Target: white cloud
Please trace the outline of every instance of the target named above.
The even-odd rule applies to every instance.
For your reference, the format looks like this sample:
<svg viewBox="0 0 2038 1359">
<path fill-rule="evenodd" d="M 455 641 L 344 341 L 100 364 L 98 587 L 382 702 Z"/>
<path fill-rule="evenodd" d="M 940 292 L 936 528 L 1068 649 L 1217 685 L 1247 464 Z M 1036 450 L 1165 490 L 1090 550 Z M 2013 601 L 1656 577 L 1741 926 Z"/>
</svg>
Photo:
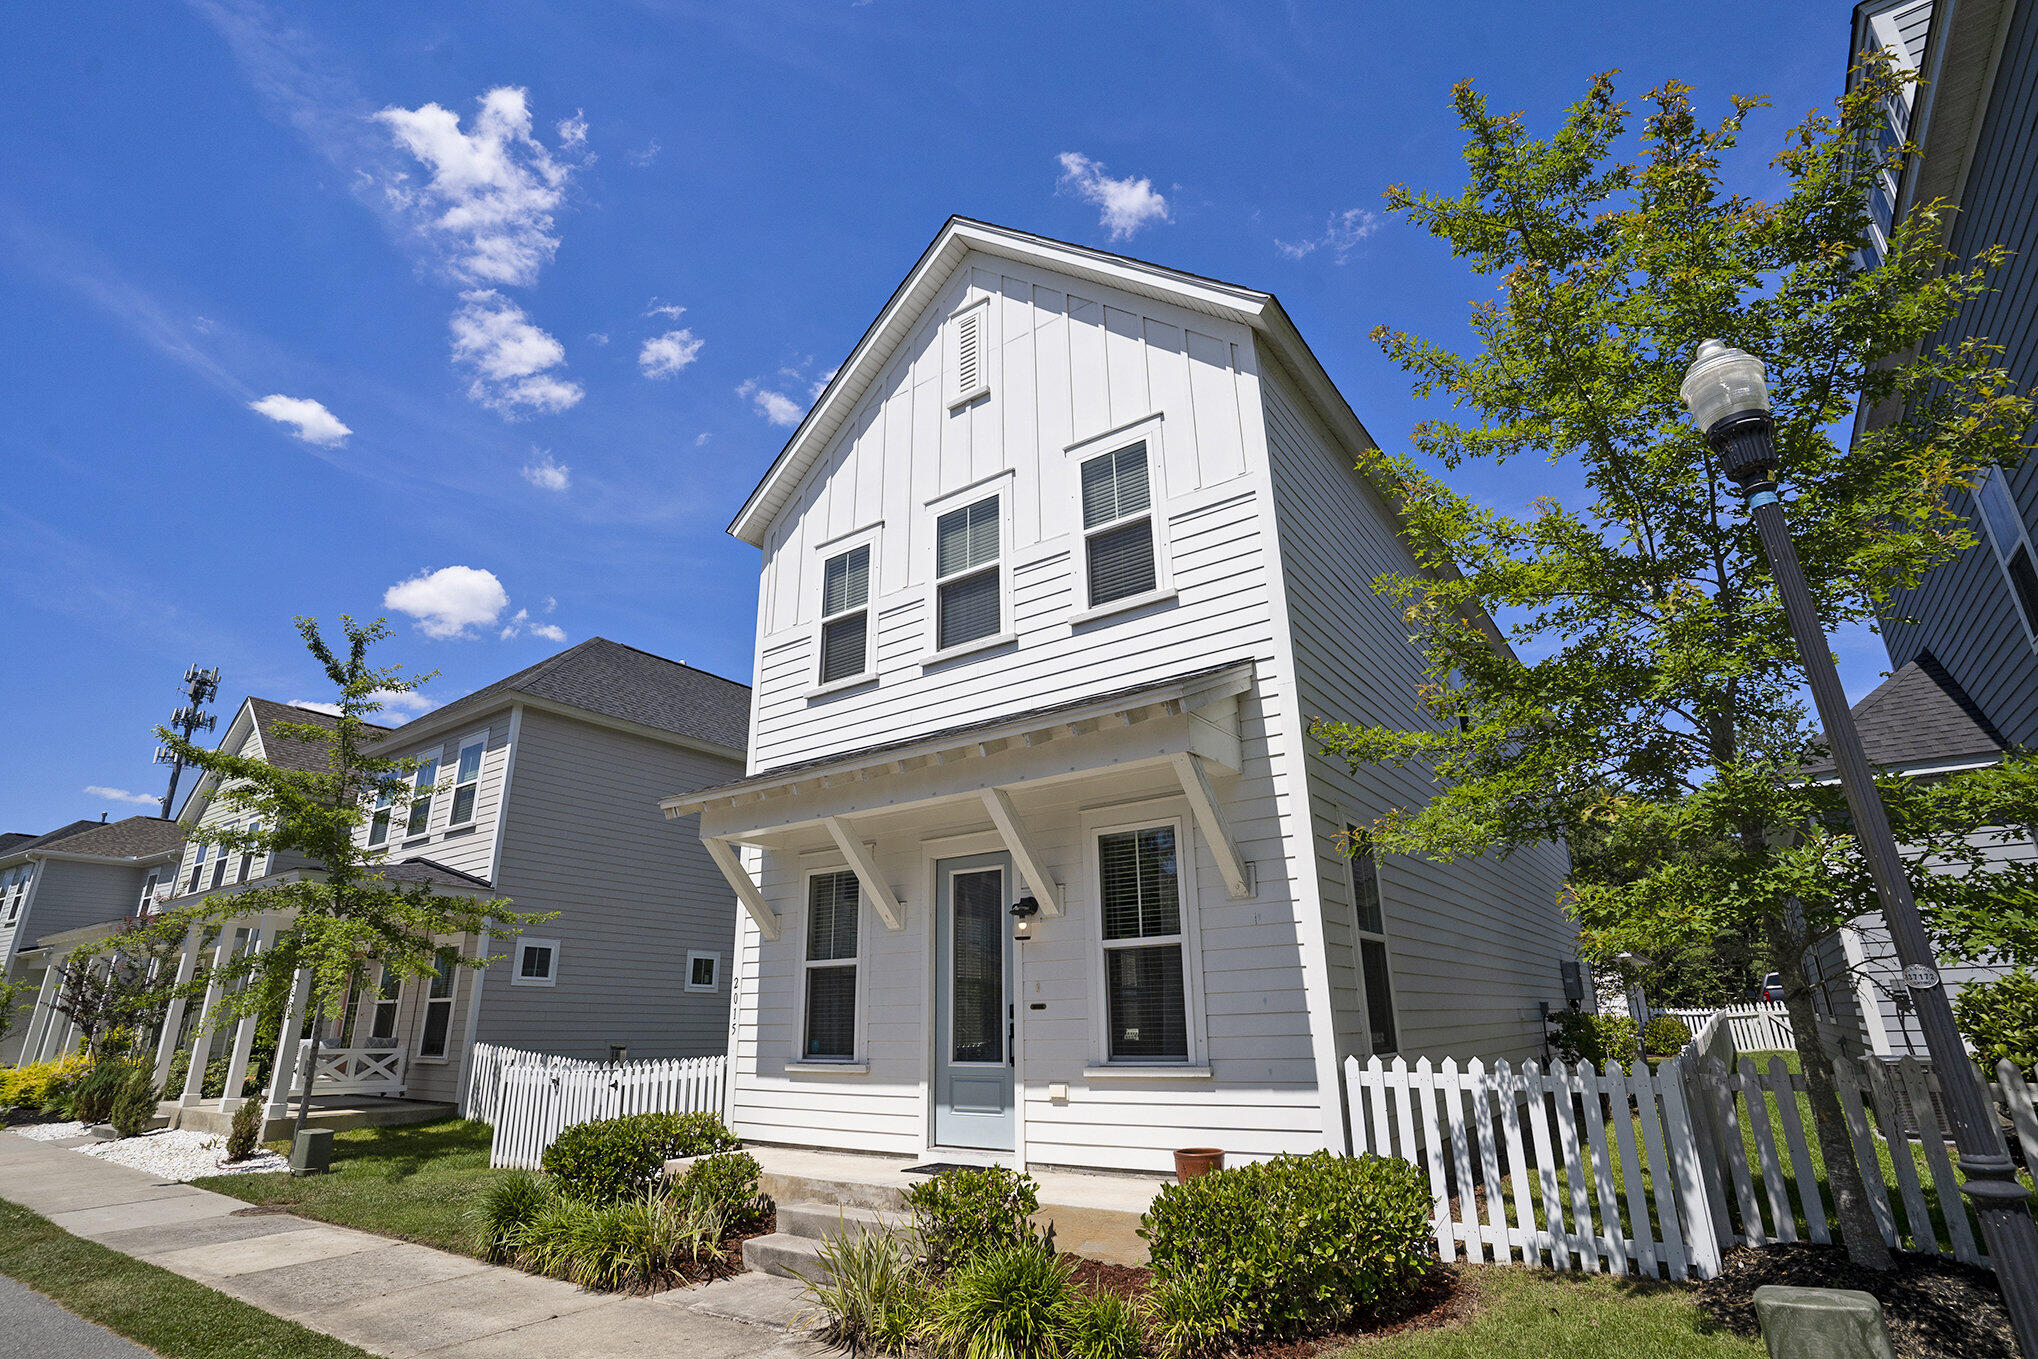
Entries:
<svg viewBox="0 0 2038 1359">
<path fill-rule="evenodd" d="M 810 401 L 818 398 L 839 371 L 839 368 L 832 368 L 814 380 L 810 387 Z"/>
<path fill-rule="evenodd" d="M 432 102 L 417 109 L 387 108 L 375 115 L 431 174 L 422 186 L 415 187 L 401 174 L 384 185 L 386 197 L 397 210 L 423 216 L 418 228 L 443 246 L 449 271 L 464 282 L 494 285 L 529 285 L 560 245 L 553 219 L 574 166 L 559 161 L 531 135 L 532 121 L 524 89 L 504 86 L 487 91 L 468 132 L 462 132 L 458 115 Z M 560 127 L 564 139 L 571 120 Z"/>
<path fill-rule="evenodd" d="M 784 427 L 798 425 L 805 408 L 780 392 L 763 388 L 757 380 L 751 379 L 735 388 L 737 396 L 749 398 L 759 413 L 773 425 Z"/>
<path fill-rule="evenodd" d="M 1106 227 L 1112 240 L 1126 239 L 1151 223 L 1169 220 L 1169 207 L 1165 198 L 1153 189 L 1149 178 L 1114 178 L 1107 175 L 1102 164 L 1076 152 L 1065 152 L 1058 157 L 1062 170 L 1058 188 L 1072 193 L 1100 209 L 1100 225 Z"/>
<path fill-rule="evenodd" d="M 461 294 L 463 305 L 451 318 L 453 359 L 471 369 L 470 398 L 512 420 L 534 413 L 558 413 L 578 403 L 585 393 L 580 385 L 551 371 L 564 363 L 565 350 L 558 340 L 532 323 L 519 305 L 493 290 L 475 290 Z"/>
<path fill-rule="evenodd" d="M 499 634 L 500 640 L 510 640 L 527 631 L 533 636 L 556 643 L 564 643 L 568 638 L 563 629 L 553 624 L 531 620 L 528 609 L 520 609 L 508 621 Z M 547 612 L 555 602 L 547 599 Z"/>
<path fill-rule="evenodd" d="M 560 120 L 556 125 L 556 130 L 563 148 L 569 150 L 579 149 L 587 139 L 588 124 L 583 110 L 577 110 L 573 116 Z"/>
<path fill-rule="evenodd" d="M 1278 251 L 1286 257 L 1299 260 L 1319 249 L 1326 249 L 1334 255 L 1336 263 L 1343 264 L 1358 244 L 1378 231 L 1381 222 L 1377 213 L 1361 208 L 1353 208 L 1331 215 L 1323 236 L 1297 243 L 1292 243 L 1276 239 L 1275 244 Z"/>
<path fill-rule="evenodd" d="M 526 481 L 540 489 L 555 492 L 565 492 L 571 485 L 570 468 L 556 461 L 548 451 L 533 450 L 539 454 L 537 461 L 521 469 L 521 474 Z"/>
<path fill-rule="evenodd" d="M 705 445 L 712 439 L 712 432 L 704 431 L 697 434 L 694 441 L 696 447 L 700 447 Z"/>
<path fill-rule="evenodd" d="M 624 159 L 634 167 L 646 167 L 653 163 L 661 150 L 661 143 L 654 137 L 643 150 L 625 153 Z"/>
<path fill-rule="evenodd" d="M 383 705 L 382 709 L 371 719 L 383 725 L 398 724 L 439 706 L 438 702 L 413 691 L 376 690 L 369 697 Z M 299 699 L 290 701 L 292 706 L 337 716 L 340 710 L 337 704 L 325 701 Z"/>
<path fill-rule="evenodd" d="M 645 313 L 646 317 L 653 316 L 676 320 L 687 310 L 683 305 L 660 303 L 654 296 Z"/>
<path fill-rule="evenodd" d="M 279 423 L 291 426 L 295 437 L 305 442 L 324 447 L 336 447 L 343 444 L 352 431 L 318 401 L 273 394 L 249 403 L 251 409 Z"/>
<path fill-rule="evenodd" d="M 704 342 L 689 329 L 682 328 L 645 340 L 638 361 L 643 375 L 650 378 L 665 378 L 677 373 L 695 361 Z"/>
<path fill-rule="evenodd" d="M 599 346 L 606 346 L 610 341 L 610 336 L 605 333 L 596 332 L 588 334 L 587 338 L 590 342 Z"/>
<path fill-rule="evenodd" d="M 160 806 L 161 798 L 155 795 L 134 793 L 123 789 L 88 784 L 82 791 L 90 797 L 103 801 L 155 807 Z"/>
<path fill-rule="evenodd" d="M 488 571 L 457 564 L 419 575 L 387 589 L 383 602 L 386 607 L 411 616 L 427 637 L 442 640 L 471 637 L 476 626 L 493 626 L 509 602 L 507 594 L 497 577 Z"/>
</svg>

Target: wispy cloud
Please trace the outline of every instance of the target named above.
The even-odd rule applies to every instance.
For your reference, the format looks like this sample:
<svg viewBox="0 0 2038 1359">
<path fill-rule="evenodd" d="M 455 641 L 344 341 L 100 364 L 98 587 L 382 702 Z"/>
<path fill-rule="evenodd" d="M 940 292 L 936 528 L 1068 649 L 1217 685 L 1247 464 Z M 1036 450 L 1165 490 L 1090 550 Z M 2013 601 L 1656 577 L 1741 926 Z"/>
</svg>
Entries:
<svg viewBox="0 0 2038 1359">
<path fill-rule="evenodd" d="M 1346 263 L 1351 252 L 1363 241 L 1377 232 L 1381 224 L 1378 213 L 1362 208 L 1353 208 L 1331 215 L 1323 235 L 1297 243 L 1275 240 L 1276 249 L 1287 258 L 1299 260 L 1320 249 L 1328 251 L 1339 265 Z"/>
<path fill-rule="evenodd" d="M 578 109 L 571 117 L 559 121 L 555 126 L 562 148 L 569 150 L 577 150 L 583 146 L 587 138 L 588 124 L 583 111 Z"/>
<path fill-rule="evenodd" d="M 439 706 L 439 702 L 414 691 L 376 690 L 368 696 L 383 706 L 373 719 L 384 725 L 398 724 Z M 290 705 L 332 715 L 339 715 L 339 705 L 327 701 L 298 699 L 292 701 Z"/>
<path fill-rule="evenodd" d="M 323 447 L 341 446 L 353 431 L 338 419 L 321 403 L 316 400 L 273 394 L 249 403 L 251 409 L 277 422 L 291 427 L 295 437 L 305 442 Z"/>
<path fill-rule="evenodd" d="M 655 161 L 662 149 L 659 141 L 654 137 L 648 145 L 640 150 L 625 153 L 624 160 L 629 164 L 637 168 L 647 167 Z"/>
<path fill-rule="evenodd" d="M 161 799 L 156 795 L 136 793 L 124 789 L 95 785 L 88 785 L 82 790 L 86 795 L 100 801 L 156 807 L 160 805 Z"/>
<path fill-rule="evenodd" d="M 576 405 L 585 394 L 581 385 L 554 372 L 566 361 L 564 347 L 555 338 L 531 322 L 521 307 L 495 290 L 472 290 L 461 294 L 462 306 L 451 318 L 453 360 L 471 370 L 469 397 L 510 420 L 521 419 L 535 413 L 556 413 Z"/>
<path fill-rule="evenodd" d="M 556 643 L 563 643 L 568 639 L 565 631 L 557 625 L 532 619 L 528 609 L 520 608 L 507 622 L 498 635 L 502 641 L 512 640 L 526 631 L 536 637 Z"/>
<path fill-rule="evenodd" d="M 648 305 L 645 313 L 646 317 L 659 317 L 667 319 L 676 320 L 686 312 L 685 306 L 668 303 L 661 303 L 655 296 Z"/>
<path fill-rule="evenodd" d="M 1112 241 L 1127 239 L 1148 225 L 1170 220 L 1170 208 L 1164 196 L 1154 190 L 1149 178 L 1115 178 L 1106 174 L 1103 164 L 1077 152 L 1064 152 L 1058 158 L 1061 170 L 1057 191 L 1071 193 L 1100 209 L 1100 224 L 1106 228 Z"/>
<path fill-rule="evenodd" d="M 737 396 L 749 399 L 758 413 L 773 425 L 786 427 L 797 426 L 806 408 L 781 392 L 763 387 L 759 380 L 750 379 L 735 388 Z"/>
<path fill-rule="evenodd" d="M 641 348 L 638 360 L 643 375 L 649 378 L 660 379 L 672 376 L 694 362 L 705 342 L 689 329 L 683 327 L 646 340 Z"/>
<path fill-rule="evenodd" d="M 507 592 L 493 572 L 456 564 L 424 573 L 390 587 L 384 594 L 384 606 L 412 617 L 425 636 L 440 640 L 474 637 L 476 627 L 494 626 L 508 604 Z"/>
<path fill-rule="evenodd" d="M 548 451 L 533 450 L 539 454 L 537 461 L 522 468 L 521 473 L 524 479 L 537 488 L 553 492 L 563 492 L 569 489 L 571 484 L 570 468 L 556 461 Z"/>
</svg>

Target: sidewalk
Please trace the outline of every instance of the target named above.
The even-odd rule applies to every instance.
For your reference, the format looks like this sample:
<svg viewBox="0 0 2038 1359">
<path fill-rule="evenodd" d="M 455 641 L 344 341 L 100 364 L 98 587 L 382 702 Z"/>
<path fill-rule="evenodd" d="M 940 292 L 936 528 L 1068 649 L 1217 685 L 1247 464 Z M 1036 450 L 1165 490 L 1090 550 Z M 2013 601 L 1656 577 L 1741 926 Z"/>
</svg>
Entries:
<svg viewBox="0 0 2038 1359">
<path fill-rule="evenodd" d="M 0 1194 L 74 1233 L 390 1359 L 483 1359 L 484 1355 L 542 1359 L 685 1352 L 689 1359 L 815 1359 L 826 1347 L 784 1329 L 797 1306 L 788 1281 L 754 1274 L 641 1299 L 601 1294 L 426 1247 L 280 1214 L 253 1211 L 243 1202 L 77 1154 L 68 1143 L 41 1143 L 0 1132 Z"/>
</svg>

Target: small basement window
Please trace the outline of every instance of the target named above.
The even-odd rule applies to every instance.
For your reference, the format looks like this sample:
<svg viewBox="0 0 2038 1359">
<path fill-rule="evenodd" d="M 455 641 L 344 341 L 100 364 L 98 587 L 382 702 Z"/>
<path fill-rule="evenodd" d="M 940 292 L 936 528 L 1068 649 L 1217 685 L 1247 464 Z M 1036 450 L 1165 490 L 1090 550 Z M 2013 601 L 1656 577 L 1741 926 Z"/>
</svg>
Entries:
<svg viewBox="0 0 2038 1359">
<path fill-rule="evenodd" d="M 719 952 L 690 951 L 687 955 L 687 971 L 686 990 L 690 992 L 714 992 L 719 990 L 719 979 L 721 956 Z"/>
<path fill-rule="evenodd" d="M 553 938 L 521 937 L 518 943 L 516 968 L 512 977 L 512 985 L 551 986 L 555 985 L 560 942 Z"/>
</svg>

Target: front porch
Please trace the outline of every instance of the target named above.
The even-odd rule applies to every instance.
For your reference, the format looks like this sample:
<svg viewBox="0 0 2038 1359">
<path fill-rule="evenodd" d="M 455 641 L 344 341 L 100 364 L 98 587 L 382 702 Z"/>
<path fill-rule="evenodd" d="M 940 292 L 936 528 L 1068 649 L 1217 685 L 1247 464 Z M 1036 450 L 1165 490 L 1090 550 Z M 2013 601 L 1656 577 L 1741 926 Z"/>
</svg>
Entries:
<svg viewBox="0 0 2038 1359">
<path fill-rule="evenodd" d="M 352 1094 L 323 1094 L 313 1097 L 306 1121 L 308 1127 L 338 1132 L 351 1129 L 431 1122 L 455 1116 L 456 1105 L 446 1102 Z M 167 1100 L 158 1108 L 158 1117 L 165 1120 L 164 1126 L 223 1136 L 231 1129 L 233 1110 L 220 1108 L 220 1100 L 188 1106 Z M 284 1116 L 264 1118 L 258 1137 L 263 1142 L 279 1140 L 287 1136 L 294 1125 L 294 1105 Z"/>
</svg>

